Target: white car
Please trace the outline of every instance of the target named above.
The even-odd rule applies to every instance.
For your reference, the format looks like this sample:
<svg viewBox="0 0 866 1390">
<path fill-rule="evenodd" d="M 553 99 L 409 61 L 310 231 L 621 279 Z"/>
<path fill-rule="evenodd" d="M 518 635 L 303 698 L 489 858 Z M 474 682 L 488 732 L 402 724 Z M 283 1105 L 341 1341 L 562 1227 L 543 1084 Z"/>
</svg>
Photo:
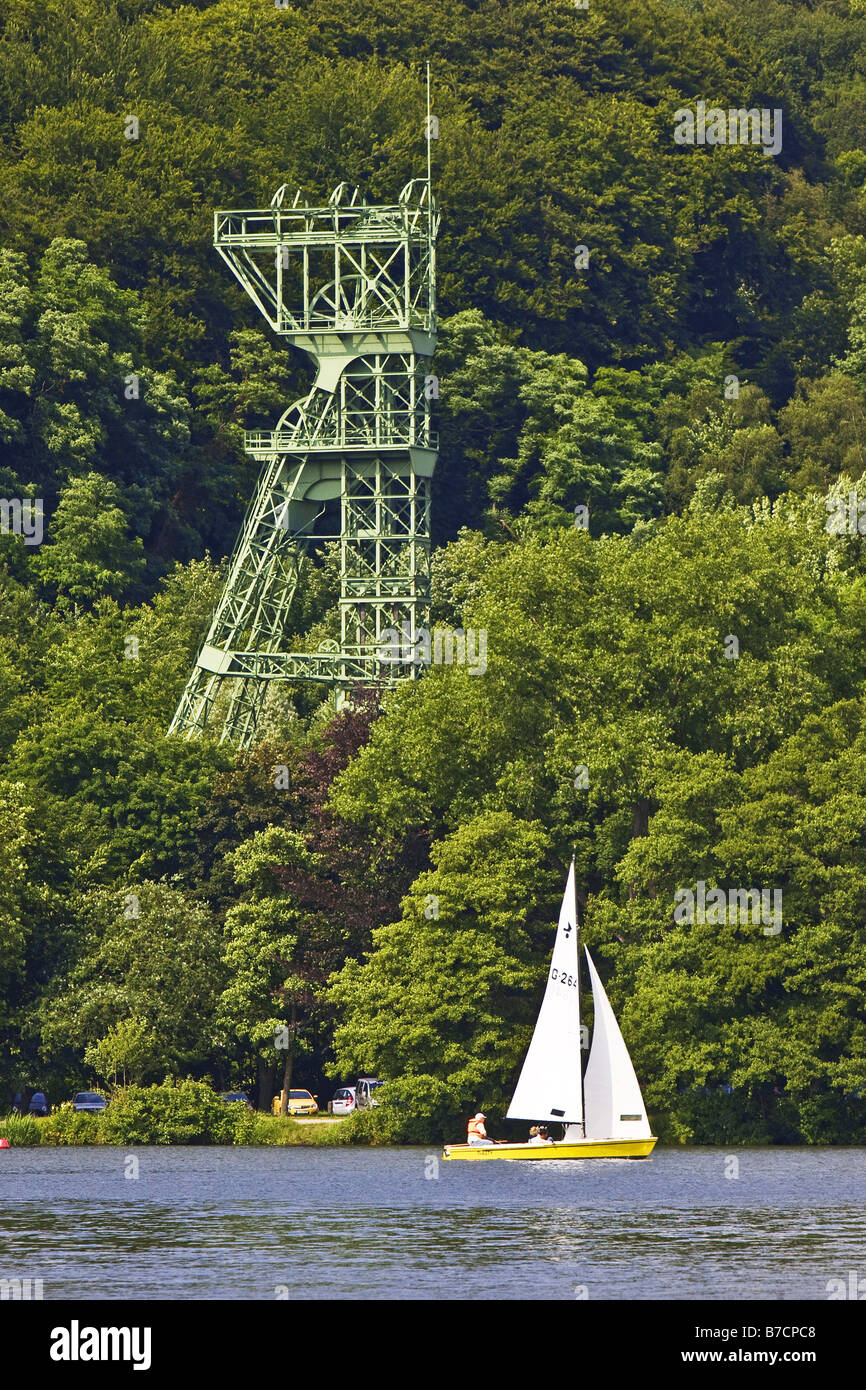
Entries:
<svg viewBox="0 0 866 1390">
<path fill-rule="evenodd" d="M 349 1115 L 355 1112 L 356 1104 L 355 1089 L 348 1087 L 341 1087 L 335 1093 L 330 1108 L 333 1115 Z"/>
<path fill-rule="evenodd" d="M 379 1105 L 379 1100 L 375 1093 L 383 1084 L 380 1080 L 373 1078 L 359 1078 L 355 1088 L 355 1101 L 357 1108 L 361 1109 Z"/>
</svg>

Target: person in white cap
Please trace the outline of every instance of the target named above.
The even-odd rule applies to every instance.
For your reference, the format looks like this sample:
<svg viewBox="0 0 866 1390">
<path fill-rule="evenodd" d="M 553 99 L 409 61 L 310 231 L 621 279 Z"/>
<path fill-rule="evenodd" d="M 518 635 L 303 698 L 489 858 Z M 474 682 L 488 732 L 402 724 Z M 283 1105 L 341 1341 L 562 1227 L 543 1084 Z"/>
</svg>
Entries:
<svg viewBox="0 0 866 1390">
<path fill-rule="evenodd" d="M 474 1146 L 490 1146 L 492 1142 L 487 1135 L 485 1125 L 485 1116 L 482 1112 L 478 1112 L 468 1123 L 467 1144 Z"/>
</svg>

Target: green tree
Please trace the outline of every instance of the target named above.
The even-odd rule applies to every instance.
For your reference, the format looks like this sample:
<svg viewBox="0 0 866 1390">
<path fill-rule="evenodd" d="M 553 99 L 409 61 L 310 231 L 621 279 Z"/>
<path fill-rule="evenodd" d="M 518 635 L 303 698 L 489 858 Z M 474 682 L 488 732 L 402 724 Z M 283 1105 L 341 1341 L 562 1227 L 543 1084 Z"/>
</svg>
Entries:
<svg viewBox="0 0 866 1390">
<path fill-rule="evenodd" d="M 205 906 L 190 901 L 182 892 L 168 883 L 138 883 L 120 893 L 116 888 L 91 890 L 77 902 L 80 946 L 78 958 L 63 978 L 56 979 L 39 1006 L 38 1021 L 43 1048 L 49 1054 L 71 1053 L 80 1059 L 86 1047 L 103 1043 L 121 1019 L 136 1019 L 152 1043 L 149 1065 L 175 1075 L 213 1056 L 217 1047 L 214 1031 L 215 1010 L 223 982 L 218 924 Z"/>
<path fill-rule="evenodd" d="M 100 1076 L 117 1086 L 119 1074 L 125 1088 L 129 1079 L 130 1084 L 139 1085 L 153 1068 L 155 1059 L 159 1057 L 159 1049 L 149 1032 L 147 1024 L 140 1018 L 132 1017 L 119 1021 L 102 1039 L 86 1048 L 84 1054 L 84 1062 Z"/>
<path fill-rule="evenodd" d="M 46 588 L 55 594 L 60 602 L 67 600 L 75 605 L 92 603 L 101 596 L 120 597 L 128 592 L 140 579 L 146 565 L 141 539 L 129 535 L 128 521 L 120 505 L 120 494 L 115 484 L 93 472 L 82 478 L 73 478 L 63 490 L 57 510 L 50 523 L 48 541 L 35 557 L 32 566 Z"/>
<path fill-rule="evenodd" d="M 793 489 L 803 491 L 809 488 L 826 489 L 840 474 L 849 473 L 859 477 L 866 471 L 866 413 L 862 394 L 856 383 L 847 375 L 838 372 L 816 380 L 799 380 L 796 394 L 779 413 L 779 424 L 790 450 L 786 471 Z"/>
<path fill-rule="evenodd" d="M 355 1070 L 426 1085 L 431 1078 L 447 1082 L 456 1112 L 470 1104 L 501 1113 L 531 1035 L 530 1008 L 539 1001 L 547 964 L 538 951 L 539 940 L 551 947 L 552 876 L 548 867 L 549 837 L 539 823 L 523 823 L 503 812 L 479 814 L 432 848 L 433 868 L 417 878 L 403 904 L 402 918 L 373 932 L 373 948 L 365 962 L 349 961 L 333 983 L 333 996 L 341 1011 L 335 1034 L 336 1072 L 346 1075 Z"/>
<path fill-rule="evenodd" d="M 309 1047 L 310 1016 L 317 1003 L 317 990 L 302 967 L 304 955 L 317 944 L 308 940 L 315 923 L 280 886 L 278 868 L 290 862 L 309 869 L 316 865 L 300 834 L 275 826 L 254 835 L 231 855 L 238 885 L 248 890 L 246 896 L 230 909 L 226 917 L 224 967 L 228 980 L 220 1001 L 220 1023 L 232 1044 L 239 1044 L 255 1056 L 259 1083 L 259 1108 L 269 1110 L 276 1067 L 282 1063 L 282 1088 L 287 1092 L 291 1087 L 295 1062 Z"/>
</svg>

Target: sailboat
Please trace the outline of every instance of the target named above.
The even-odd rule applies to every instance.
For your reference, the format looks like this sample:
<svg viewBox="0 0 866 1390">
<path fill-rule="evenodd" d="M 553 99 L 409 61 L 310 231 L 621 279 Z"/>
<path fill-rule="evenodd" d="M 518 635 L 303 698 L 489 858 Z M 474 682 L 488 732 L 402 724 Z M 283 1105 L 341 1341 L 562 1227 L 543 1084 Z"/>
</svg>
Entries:
<svg viewBox="0 0 866 1390">
<path fill-rule="evenodd" d="M 529 1159 L 646 1158 L 657 1142 L 651 1131 L 633 1064 L 605 991 L 588 950 L 584 947 L 594 1003 L 593 1037 L 586 1072 L 582 1075 L 579 948 L 574 865 L 572 861 L 564 895 L 545 993 L 527 1055 L 506 1118 L 564 1126 L 564 1138 L 542 1142 L 510 1142 L 485 1145 L 453 1144 L 444 1147 L 444 1159 Z"/>
</svg>

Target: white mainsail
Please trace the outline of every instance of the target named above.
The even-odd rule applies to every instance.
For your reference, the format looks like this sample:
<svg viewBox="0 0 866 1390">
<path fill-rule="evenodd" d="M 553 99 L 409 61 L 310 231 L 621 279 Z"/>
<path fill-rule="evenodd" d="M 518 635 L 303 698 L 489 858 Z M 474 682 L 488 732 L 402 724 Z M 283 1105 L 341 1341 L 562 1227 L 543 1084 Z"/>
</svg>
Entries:
<svg viewBox="0 0 866 1390">
<path fill-rule="evenodd" d="M 532 1040 L 506 1118 L 539 1121 L 583 1122 L 583 1107 L 581 1083 L 580 1006 L 578 976 L 577 922 L 574 866 L 572 862 L 562 903 L 547 985 Z"/>
<path fill-rule="evenodd" d="M 646 1113 L 639 1084 L 626 1046 L 607 996 L 588 951 L 584 947 L 589 968 L 594 1004 L 594 1022 L 592 1044 L 584 1080 L 585 1114 L 585 1132 L 587 1137 L 596 1139 L 651 1138 L 651 1129 Z"/>
</svg>

